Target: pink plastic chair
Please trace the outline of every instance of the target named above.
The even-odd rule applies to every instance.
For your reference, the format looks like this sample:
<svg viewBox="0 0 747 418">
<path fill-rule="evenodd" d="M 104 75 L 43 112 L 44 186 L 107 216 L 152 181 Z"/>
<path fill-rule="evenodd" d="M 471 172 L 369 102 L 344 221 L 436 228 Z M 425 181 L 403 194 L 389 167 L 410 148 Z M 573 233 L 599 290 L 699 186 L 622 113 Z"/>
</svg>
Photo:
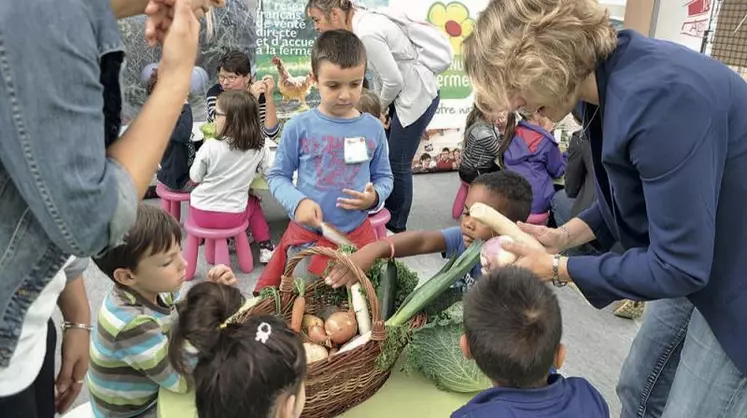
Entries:
<svg viewBox="0 0 747 418">
<path fill-rule="evenodd" d="M 390 221 L 391 217 L 390 212 L 385 208 L 377 213 L 369 215 L 369 220 L 374 230 L 375 235 L 377 240 L 387 237 L 387 233 L 386 224 Z"/>
<path fill-rule="evenodd" d="M 190 200 L 190 193 L 186 192 L 179 192 L 171 190 L 159 182 L 156 187 L 156 194 L 160 197 L 162 209 L 172 215 L 176 220 L 181 222 L 181 202 Z"/>
<path fill-rule="evenodd" d="M 188 264 L 186 278 L 192 280 L 195 274 L 198 256 L 198 252 L 201 240 L 205 239 L 205 258 L 209 265 L 223 264 L 231 266 L 228 247 L 228 238 L 234 238 L 240 270 L 245 273 L 250 273 L 253 269 L 253 257 L 246 233 L 248 222 L 244 222 L 241 226 L 230 229 L 210 229 L 197 226 L 190 216 L 185 223 L 185 230 L 187 234 L 184 256 Z"/>
<path fill-rule="evenodd" d="M 452 217 L 455 219 L 459 219 L 464 209 L 464 206 L 470 185 L 467 183 L 462 181 L 459 189 L 453 203 L 452 212 Z"/>
<path fill-rule="evenodd" d="M 530 214 L 530 215 L 527 220 L 527 223 L 537 225 L 546 225 L 549 218 L 550 213 L 548 210 L 547 212 L 535 214 Z"/>
</svg>

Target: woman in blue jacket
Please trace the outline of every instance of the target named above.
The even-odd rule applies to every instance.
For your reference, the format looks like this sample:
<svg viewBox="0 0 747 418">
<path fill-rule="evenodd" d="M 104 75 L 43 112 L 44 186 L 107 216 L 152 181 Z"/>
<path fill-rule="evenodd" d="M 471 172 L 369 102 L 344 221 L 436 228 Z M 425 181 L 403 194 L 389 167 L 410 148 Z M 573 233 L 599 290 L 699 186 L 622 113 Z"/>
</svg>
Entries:
<svg viewBox="0 0 747 418">
<path fill-rule="evenodd" d="M 622 402 L 622 417 L 747 417 L 747 170 L 747 84 L 737 73 L 715 60 L 675 44 L 645 37 L 632 31 L 615 32 L 609 24 L 606 10 L 594 0 L 506 0 L 492 3 L 480 14 L 473 34 L 465 43 L 465 67 L 483 109 L 529 109 L 558 121 L 580 102 L 594 162 L 597 201 L 587 210 L 557 229 L 520 225 L 545 245 L 547 252 L 516 244 L 505 247 L 519 256 L 518 264 L 559 285 L 573 281 L 591 303 L 600 308 L 620 299 L 651 300 L 641 328 L 624 365 L 617 390 Z M 608 253 L 597 256 L 564 257 L 559 251 L 595 239 L 607 246 L 618 240 L 626 251 L 621 254 Z"/>
</svg>

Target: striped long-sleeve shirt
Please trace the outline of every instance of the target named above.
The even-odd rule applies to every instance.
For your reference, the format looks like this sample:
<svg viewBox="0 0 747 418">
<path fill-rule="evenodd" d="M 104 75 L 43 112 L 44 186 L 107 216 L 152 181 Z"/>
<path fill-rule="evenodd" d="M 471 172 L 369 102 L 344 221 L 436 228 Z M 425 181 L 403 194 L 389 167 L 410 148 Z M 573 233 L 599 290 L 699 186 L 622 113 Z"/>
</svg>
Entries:
<svg viewBox="0 0 747 418">
<path fill-rule="evenodd" d="M 259 102 L 259 110 L 260 124 L 264 134 L 268 138 L 274 141 L 277 137 L 280 131 L 280 125 L 279 123 L 272 127 L 268 127 L 265 125 L 266 115 L 266 103 L 262 95 Z M 207 110 L 208 116 L 208 122 L 213 122 L 215 119 L 215 108 L 218 96 L 224 91 L 219 84 L 216 84 L 209 89 L 206 95 Z"/>
<path fill-rule="evenodd" d="M 467 137 L 464 147 L 460 168 L 465 170 L 478 171 L 489 169 L 495 165 L 494 160 L 496 159 L 501 142 L 501 135 L 490 123 L 479 122 L 468 128 Z"/>
<path fill-rule="evenodd" d="M 95 417 L 127 418 L 139 416 L 155 406 L 160 386 L 180 394 L 187 391 L 186 379 L 175 372 L 168 360 L 168 334 L 172 321 L 172 312 L 176 295 L 164 294 L 159 296 L 159 304 L 155 305 L 138 294 L 121 286 L 115 286 L 111 293 L 106 297 L 99 312 L 96 327 L 90 344 L 90 365 L 87 379 Z"/>
</svg>

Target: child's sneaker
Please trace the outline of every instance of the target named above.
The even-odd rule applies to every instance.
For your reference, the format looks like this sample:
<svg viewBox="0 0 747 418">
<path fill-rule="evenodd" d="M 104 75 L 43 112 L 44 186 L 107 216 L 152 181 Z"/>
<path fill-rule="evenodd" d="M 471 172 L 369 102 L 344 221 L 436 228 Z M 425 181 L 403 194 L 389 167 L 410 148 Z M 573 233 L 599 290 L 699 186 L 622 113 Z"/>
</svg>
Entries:
<svg viewBox="0 0 747 418">
<path fill-rule="evenodd" d="M 274 247 L 271 241 L 267 241 L 259 243 L 259 249 L 260 263 L 265 264 L 269 263 L 272 258 L 274 254 Z"/>
</svg>

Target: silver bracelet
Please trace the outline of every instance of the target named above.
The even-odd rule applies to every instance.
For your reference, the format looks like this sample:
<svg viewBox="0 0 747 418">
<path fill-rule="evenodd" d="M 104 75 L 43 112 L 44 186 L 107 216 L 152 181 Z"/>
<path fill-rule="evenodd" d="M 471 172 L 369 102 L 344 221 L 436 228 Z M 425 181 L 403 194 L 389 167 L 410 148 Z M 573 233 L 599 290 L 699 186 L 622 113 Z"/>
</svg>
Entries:
<svg viewBox="0 0 747 418">
<path fill-rule="evenodd" d="M 85 330 L 89 332 L 93 331 L 93 326 L 91 325 L 85 324 L 81 324 L 69 322 L 65 321 L 67 322 L 63 322 L 62 327 L 62 332 L 66 331 L 70 329 L 78 329 Z"/>
</svg>

